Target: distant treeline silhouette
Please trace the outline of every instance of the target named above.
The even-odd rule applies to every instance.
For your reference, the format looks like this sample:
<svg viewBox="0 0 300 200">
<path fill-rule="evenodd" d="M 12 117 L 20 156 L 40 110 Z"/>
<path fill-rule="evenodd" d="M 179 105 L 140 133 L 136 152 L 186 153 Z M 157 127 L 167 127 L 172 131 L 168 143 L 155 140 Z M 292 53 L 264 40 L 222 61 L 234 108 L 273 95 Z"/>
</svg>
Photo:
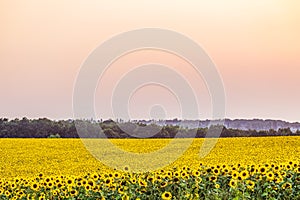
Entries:
<svg viewBox="0 0 300 200">
<path fill-rule="evenodd" d="M 172 125 L 160 126 L 153 124 L 148 125 L 140 123 L 134 123 L 128 122 L 119 124 L 111 120 L 107 120 L 102 122 L 90 120 L 64 120 L 54 121 L 46 118 L 34 119 L 26 119 L 28 118 L 10 120 L 6 118 L 0 118 L 0 138 L 47 138 L 51 137 L 72 138 L 84 137 L 85 138 L 96 138 L 100 137 L 117 138 L 136 138 L 143 137 L 147 133 L 146 135 L 151 135 L 150 138 L 172 138 L 180 136 L 186 138 L 194 137 L 198 138 L 209 137 L 231 137 L 248 137 L 271 136 L 285 136 L 300 135 L 300 131 L 298 130 L 294 133 L 288 128 L 283 128 L 276 130 L 271 129 L 266 131 L 264 130 L 256 131 L 258 130 L 250 130 L 228 129 L 222 125 L 214 125 L 207 128 L 198 128 L 190 129 Z M 98 134 L 101 126 L 101 129 L 105 135 Z M 77 133 L 79 129 L 80 134 Z"/>
</svg>

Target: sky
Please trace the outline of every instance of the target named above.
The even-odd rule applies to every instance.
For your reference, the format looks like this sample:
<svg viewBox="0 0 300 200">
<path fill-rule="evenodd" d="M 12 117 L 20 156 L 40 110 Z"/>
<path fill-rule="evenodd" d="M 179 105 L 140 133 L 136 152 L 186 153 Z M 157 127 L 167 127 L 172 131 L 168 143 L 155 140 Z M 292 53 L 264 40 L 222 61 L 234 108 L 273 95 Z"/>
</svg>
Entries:
<svg viewBox="0 0 300 200">
<path fill-rule="evenodd" d="M 226 118 L 245 118 L 280 119 L 290 121 L 300 121 L 300 93 L 298 88 L 300 84 L 300 25 L 300 0 L 246 0 L 178 1 L 170 0 L 160 1 L 156 0 L 146 1 L 142 0 L 120 1 L 75 1 L 1 0 L 0 5 L 0 117 L 17 118 L 25 117 L 32 118 L 47 117 L 51 119 L 68 119 L 73 117 L 72 98 L 77 76 L 83 63 L 93 51 L 103 42 L 117 34 L 139 28 L 152 27 L 172 30 L 187 36 L 199 44 L 213 61 L 223 81 L 226 98 Z M 111 65 L 99 81 L 95 94 L 95 111 L 99 118 L 119 117 L 113 115 L 109 98 L 113 93 L 114 85 L 127 73 L 138 65 L 149 63 L 160 63 L 170 66 L 187 80 L 195 92 L 200 109 L 200 119 L 210 118 L 213 106 L 203 77 L 196 75 L 189 63 L 179 57 L 162 51 L 142 50 L 121 57 Z M 153 85 L 147 85 L 136 89 L 128 101 L 128 111 L 132 118 L 167 117 L 167 118 L 182 117 L 178 98 L 169 89 Z"/>
</svg>

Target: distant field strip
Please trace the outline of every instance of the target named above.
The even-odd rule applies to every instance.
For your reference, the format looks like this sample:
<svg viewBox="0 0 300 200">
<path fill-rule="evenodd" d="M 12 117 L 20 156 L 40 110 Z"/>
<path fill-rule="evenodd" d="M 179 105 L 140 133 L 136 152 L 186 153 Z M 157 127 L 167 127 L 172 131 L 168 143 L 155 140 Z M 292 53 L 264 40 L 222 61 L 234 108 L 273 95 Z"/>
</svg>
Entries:
<svg viewBox="0 0 300 200">
<path fill-rule="evenodd" d="M 88 172 L 95 171 L 107 170 L 108 168 L 92 156 L 87 150 L 80 139 L 0 139 L 0 177 L 17 177 L 15 176 L 29 177 L 34 176 L 41 172 L 48 175 L 58 174 L 69 175 L 80 175 Z M 199 150 L 205 139 L 195 139 L 189 149 L 175 162 L 169 167 L 185 165 L 193 167 L 199 164 L 200 161 L 207 165 L 224 163 L 229 164 L 250 164 L 286 162 L 290 160 L 300 160 L 300 137 L 295 136 L 289 137 L 230 138 L 220 138 L 211 152 L 203 159 L 199 159 Z M 126 151 L 141 153 L 149 152 L 157 150 L 169 144 L 172 139 L 112 139 L 111 142 L 118 147 Z M 173 147 L 169 154 L 171 155 L 180 149 L 180 144 L 185 142 L 186 139 L 178 139 L 177 145 Z M 105 152 L 111 154 L 112 160 L 114 157 L 113 152 Z"/>
</svg>

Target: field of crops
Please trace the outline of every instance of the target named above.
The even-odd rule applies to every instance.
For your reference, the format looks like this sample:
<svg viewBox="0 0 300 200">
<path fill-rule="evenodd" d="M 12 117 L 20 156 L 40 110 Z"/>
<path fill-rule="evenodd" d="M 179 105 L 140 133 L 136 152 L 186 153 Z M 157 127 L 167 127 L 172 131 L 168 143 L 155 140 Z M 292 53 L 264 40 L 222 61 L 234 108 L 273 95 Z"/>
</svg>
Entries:
<svg viewBox="0 0 300 200">
<path fill-rule="evenodd" d="M 1 177 L 0 184 L 0 199 L 10 199 L 14 197 L 18 199 L 130 199 L 258 199 L 300 199 L 300 137 L 264 137 L 259 138 L 220 138 L 210 153 L 204 158 L 199 158 L 199 152 L 204 142 L 213 142 L 214 139 L 196 139 L 192 141 L 188 139 L 176 139 L 176 143 L 169 150 L 170 157 L 181 149 L 181 145 L 187 142 L 192 142 L 191 146 L 183 155 L 169 166 L 146 173 L 135 173 L 130 170 L 131 167 L 124 167 L 124 171 L 113 170 L 104 165 L 92 156 L 79 139 L 0 139 L 0 161 L 1 165 L 0 172 Z M 128 152 L 149 153 L 169 145 L 172 140 L 164 139 L 126 139 L 115 139 L 111 141 L 115 146 Z M 141 167 L 150 165 L 149 160 L 145 160 L 141 157 Z M 104 152 L 114 160 L 115 152 Z M 153 158 L 152 163 L 161 158 Z"/>
</svg>

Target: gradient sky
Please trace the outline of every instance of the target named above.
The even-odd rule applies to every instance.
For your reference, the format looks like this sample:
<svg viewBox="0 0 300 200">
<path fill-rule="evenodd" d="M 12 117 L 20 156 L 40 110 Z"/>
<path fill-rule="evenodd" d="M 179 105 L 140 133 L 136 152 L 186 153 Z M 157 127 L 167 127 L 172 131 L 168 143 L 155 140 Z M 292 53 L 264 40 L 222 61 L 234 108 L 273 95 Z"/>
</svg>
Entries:
<svg viewBox="0 0 300 200">
<path fill-rule="evenodd" d="M 248 0 L 176 1 L 172 0 L 158 1 L 154 0 L 148 1 L 139 0 L 125 1 L 75 1 L 1 0 L 0 5 L 0 117 L 12 118 L 25 116 L 29 118 L 48 117 L 54 119 L 72 118 L 72 94 L 75 81 L 81 65 L 92 50 L 107 39 L 116 34 L 133 29 L 148 27 L 154 27 L 170 29 L 188 36 L 201 45 L 215 63 L 223 79 L 226 95 L 226 118 L 262 118 L 281 119 L 291 121 L 300 121 L 300 94 L 299 90 L 300 80 L 300 0 Z M 167 104 L 168 117 L 175 117 L 180 114 L 173 97 L 160 89 L 150 85 L 144 89 L 144 94 L 137 91 L 130 105 L 134 118 L 145 117 L 143 113 L 147 106 L 158 103 Z M 151 52 L 138 52 L 121 59 L 112 66 L 115 70 L 109 75 L 108 80 L 116 80 L 123 70 L 118 70 L 118 66 L 133 65 L 154 60 L 173 65 L 178 70 L 186 64 L 168 54 Z M 181 73 L 185 75 L 198 91 L 197 95 L 204 112 L 202 118 L 209 117 L 210 106 L 202 80 L 197 86 L 196 78 L 191 71 L 182 69 Z M 109 112 L 105 110 L 105 94 L 96 93 L 96 104 L 98 115 L 102 117 L 109 117 Z M 152 93 L 153 99 L 146 95 Z M 159 96 L 163 102 L 157 102 Z M 110 82 L 106 81 L 107 89 Z"/>
</svg>

